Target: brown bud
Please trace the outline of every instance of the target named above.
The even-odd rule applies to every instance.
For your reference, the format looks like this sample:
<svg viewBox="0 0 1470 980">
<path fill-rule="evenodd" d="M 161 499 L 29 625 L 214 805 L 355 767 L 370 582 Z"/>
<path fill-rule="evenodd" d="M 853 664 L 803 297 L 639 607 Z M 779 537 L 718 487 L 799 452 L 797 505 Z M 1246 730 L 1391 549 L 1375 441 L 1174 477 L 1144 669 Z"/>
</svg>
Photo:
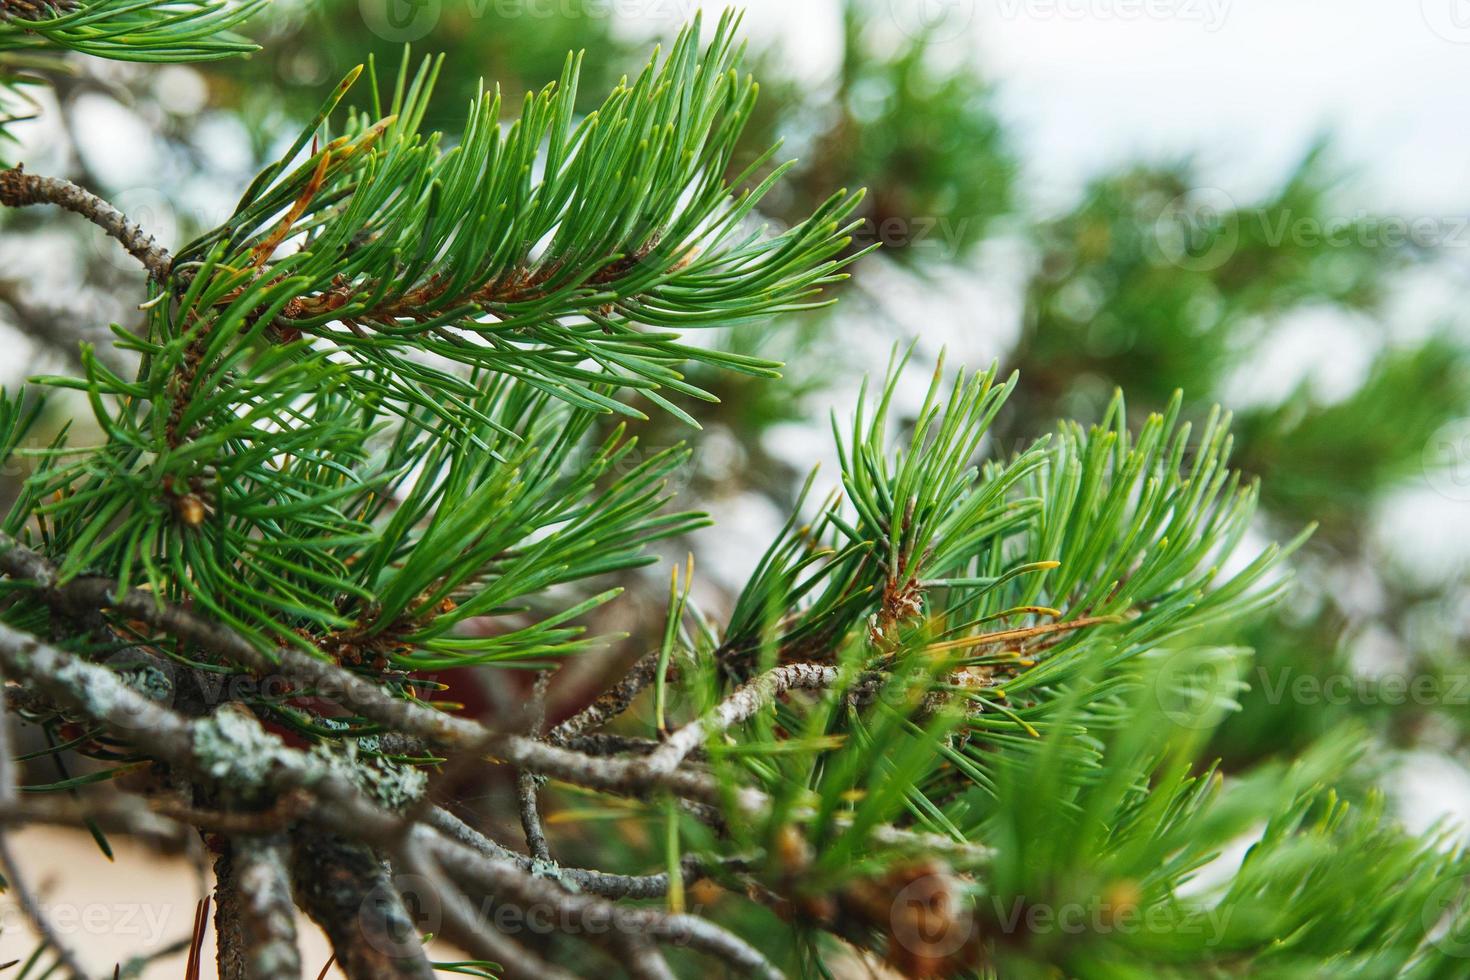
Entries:
<svg viewBox="0 0 1470 980">
<path fill-rule="evenodd" d="M 696 907 L 705 907 L 713 905 L 723 897 L 723 891 L 719 885 L 710 879 L 700 879 L 692 884 L 689 889 L 689 897 Z"/>
<path fill-rule="evenodd" d="M 1143 899 L 1142 889 L 1137 881 L 1130 879 L 1124 879 L 1113 883 L 1103 895 L 1103 916 L 1107 924 L 1111 925 L 1125 920 L 1137 910 Z"/>
<path fill-rule="evenodd" d="M 804 871 L 810 866 L 812 859 L 811 848 L 800 829 L 788 823 L 778 830 L 775 842 L 775 854 L 783 870 L 789 874 L 798 874 Z"/>
<path fill-rule="evenodd" d="M 176 509 L 180 519 L 186 526 L 197 527 L 204 522 L 206 515 L 205 507 L 202 500 L 194 493 L 188 493 L 177 499 Z"/>
</svg>

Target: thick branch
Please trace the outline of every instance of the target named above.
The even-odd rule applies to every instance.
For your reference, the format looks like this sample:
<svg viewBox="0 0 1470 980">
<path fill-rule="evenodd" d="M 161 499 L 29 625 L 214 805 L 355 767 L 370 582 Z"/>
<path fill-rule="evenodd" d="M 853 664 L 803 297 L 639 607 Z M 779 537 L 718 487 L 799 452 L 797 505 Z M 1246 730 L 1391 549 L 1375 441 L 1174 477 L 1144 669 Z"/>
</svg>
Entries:
<svg viewBox="0 0 1470 980">
<path fill-rule="evenodd" d="M 162 282 L 169 276 L 173 260 L 169 253 L 138 225 L 105 200 L 67 180 L 25 173 L 20 165 L 9 169 L 0 170 L 0 204 L 16 208 L 39 204 L 53 204 L 86 218 L 116 240 L 145 267 L 154 280 Z"/>
<path fill-rule="evenodd" d="M 348 939 L 336 917 L 351 909 L 353 927 L 372 952 L 337 947 L 339 961 L 354 956 L 372 957 L 359 973 L 343 965 L 350 977 L 418 977 L 413 955 L 402 948 L 404 920 L 393 910 L 396 898 L 383 895 L 368 867 L 381 869 L 365 842 L 376 842 L 405 855 L 421 850 L 451 874 L 465 878 L 492 895 L 518 903 L 539 902 L 588 925 L 587 935 L 605 935 L 610 928 L 688 945 L 765 976 L 779 975 L 752 946 L 698 917 L 620 908 L 601 898 L 567 893 L 561 886 L 523 871 L 515 862 L 494 860 L 423 826 L 407 827 L 403 817 L 377 807 L 340 771 L 266 733 L 248 713 L 225 706 L 211 718 L 194 722 L 154 703 L 121 682 L 114 673 L 0 624 L 0 664 L 6 672 L 38 688 L 54 701 L 126 735 L 146 751 L 199 777 L 227 784 L 240 795 L 308 789 L 321 802 L 311 815 L 325 829 L 318 835 L 293 834 L 293 876 L 303 905 L 328 931 L 335 944 Z M 575 756 L 539 743 L 518 739 L 533 749 Z M 371 972 L 391 960 L 401 972 Z M 363 852 L 352 856 L 341 848 L 361 846 Z M 364 903 L 379 895 L 383 902 L 365 908 Z M 594 764 L 621 760 L 585 760 Z"/>
<path fill-rule="evenodd" d="M 327 933 L 340 968 L 350 980 L 433 980 L 434 972 L 424 952 L 417 929 L 385 868 L 369 848 L 328 833 L 301 830 L 292 836 L 292 876 L 302 908 Z"/>
<path fill-rule="evenodd" d="M 713 779 L 693 773 L 658 774 L 640 765 L 644 760 L 596 759 L 521 736 L 493 732 L 478 723 L 395 697 L 374 683 L 346 669 L 290 647 L 277 651 L 278 662 L 237 634 L 177 606 L 160 604 L 157 596 L 137 589 L 115 598 L 113 582 L 98 578 L 78 579 L 59 585 L 54 567 L 48 560 L 0 533 L 0 569 L 13 577 L 32 580 L 46 602 L 72 611 L 110 609 L 149 625 L 262 676 L 278 672 L 395 732 L 424 738 L 433 744 L 465 752 L 494 754 L 511 765 L 595 789 L 630 795 L 659 787 L 702 802 L 720 805 L 726 797 Z M 759 807 L 764 795 L 748 789 L 739 797 L 747 807 Z M 24 640 L 23 634 L 13 634 L 13 639 Z"/>
<path fill-rule="evenodd" d="M 293 904 L 287 864 L 289 849 L 285 837 L 240 837 L 230 840 L 215 862 L 219 974 L 222 980 L 293 980 L 300 977 L 302 970 L 296 939 Z"/>
<path fill-rule="evenodd" d="M 510 978 L 531 980 L 576 980 L 575 975 L 552 965 L 527 949 L 484 918 L 437 864 L 419 848 L 404 847 L 403 859 L 407 869 L 427 882 L 436 900 L 447 930 L 457 943 L 475 955 L 499 964 Z"/>
<path fill-rule="evenodd" d="M 278 650 L 278 663 L 237 634 L 177 606 L 160 604 L 155 595 L 136 590 L 114 599 L 113 584 L 104 579 L 79 579 L 58 586 L 52 563 L 0 533 L 0 569 L 14 577 L 31 579 L 47 600 L 66 608 L 111 608 L 263 676 L 276 671 L 388 729 L 463 753 L 492 754 L 507 764 L 587 788 L 627 796 L 639 796 L 660 790 L 723 810 L 732 802 L 743 818 L 761 818 L 769 809 L 768 795 L 753 787 L 737 787 L 732 792 L 708 775 L 679 768 L 669 773 L 648 765 L 649 757 L 597 758 L 517 735 L 493 732 L 478 723 L 398 698 L 357 674 L 293 648 Z M 985 847 L 891 827 L 873 829 L 875 841 L 897 846 L 920 846 L 982 860 L 989 854 Z M 168 719 L 176 717 L 127 689 L 137 709 L 155 717 L 159 727 L 146 733 L 162 747 L 171 748 L 180 758 L 188 758 L 188 732 Z M 64 704 L 73 704 L 72 688 L 49 674 L 39 686 L 47 696 Z M 0 655 L 17 644 L 22 648 L 36 646 L 34 639 L 0 626 Z M 308 773 L 287 770 L 278 782 L 278 791 L 300 788 Z M 354 816 L 371 822 L 376 816 L 359 809 Z M 342 784 L 345 778 L 331 773 L 322 778 Z M 324 787 L 315 783 L 310 787 L 320 796 Z M 54 650 L 50 653 L 70 661 L 70 656 Z M 112 682 L 110 672 L 97 668 Z M 134 727 L 123 719 L 124 730 Z"/>
<path fill-rule="evenodd" d="M 156 595 L 136 589 L 116 597 L 114 581 L 89 576 L 58 584 L 56 568 L 48 559 L 18 544 L 8 536 L 0 533 L 0 570 L 14 578 L 31 580 L 45 601 L 68 612 L 110 609 L 148 625 L 262 677 L 282 673 L 315 690 L 319 696 L 337 701 L 394 731 L 423 738 L 438 746 L 465 748 L 482 745 L 488 731 L 476 723 L 398 698 L 355 673 L 291 647 L 267 654 L 234 631 L 196 615 L 182 607 L 161 603 Z"/>
<path fill-rule="evenodd" d="M 396 830 L 398 819 L 373 805 L 345 773 L 306 753 L 287 748 L 278 737 L 266 733 L 248 712 L 228 705 L 197 723 L 153 701 L 122 682 L 111 669 L 88 663 L 0 622 L 0 669 L 39 691 L 52 702 L 119 733 L 162 762 L 230 787 L 236 794 L 280 795 L 308 789 L 318 800 L 329 803 L 334 816 L 363 836 L 390 837 Z"/>
</svg>

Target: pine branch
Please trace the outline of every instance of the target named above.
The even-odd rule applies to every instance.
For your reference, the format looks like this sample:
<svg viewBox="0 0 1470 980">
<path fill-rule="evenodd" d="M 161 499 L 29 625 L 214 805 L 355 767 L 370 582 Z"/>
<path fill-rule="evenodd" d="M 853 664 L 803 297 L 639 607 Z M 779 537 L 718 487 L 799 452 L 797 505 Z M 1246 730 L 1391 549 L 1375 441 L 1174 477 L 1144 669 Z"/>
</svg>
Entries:
<svg viewBox="0 0 1470 980">
<path fill-rule="evenodd" d="M 32 117 L 29 113 L 13 111 L 13 103 L 35 104 L 22 90 L 39 79 L 16 72 L 16 68 L 53 67 L 52 57 L 68 51 L 120 61 L 167 63 L 214 60 L 242 55 L 256 50 L 256 45 L 230 31 L 267 5 L 265 0 L 81 0 L 0 0 L 0 142 L 8 138 L 7 125 Z"/>
<path fill-rule="evenodd" d="M 529 852 L 536 861 L 550 863 L 552 858 L 539 813 L 538 802 L 539 781 L 534 773 L 523 771 L 517 774 L 517 791 L 521 823 Z M 548 670 L 537 675 L 534 685 L 529 713 L 531 720 L 528 734 L 531 738 L 540 740 L 545 724 L 547 687 L 552 675 Z"/>
<path fill-rule="evenodd" d="M 785 171 L 767 151 L 741 174 L 731 165 L 757 96 L 728 16 L 703 44 L 699 21 L 586 115 L 577 110 L 578 58 L 506 123 L 498 91 L 479 95 L 454 145 L 421 130 L 440 63 L 408 66 L 360 112 L 337 113 L 353 71 L 289 148 L 253 180 L 228 220 L 170 255 L 112 206 L 66 182 L 0 169 L 0 204 L 56 203 L 107 230 L 149 271 L 151 301 L 136 332 L 113 328 L 115 351 L 79 345 L 80 377 L 40 379 L 88 400 L 100 444 L 27 446 L 33 467 L 0 531 L 0 658 L 7 709 L 46 728 L 49 756 L 75 751 L 103 765 L 32 789 L 69 795 L 20 799 L 0 729 L 0 831 L 38 821 L 174 839 L 187 826 L 220 841 L 218 955 L 222 976 L 295 976 L 288 890 L 321 923 L 349 977 L 433 975 L 404 898 L 406 874 L 440 900 L 445 936 L 483 961 L 441 967 L 568 979 L 566 954 L 607 957 L 636 977 L 670 977 L 661 945 L 684 944 L 726 970 L 771 977 L 789 960 L 815 973 L 832 937 L 877 954 L 905 975 L 1309 973 L 1328 962 L 1362 975 L 1456 975 L 1434 932 L 1466 925 L 1463 908 L 1421 922 L 1470 867 L 1464 853 L 1393 829 L 1372 797 L 1352 811 L 1325 790 L 1354 758 L 1351 732 L 1298 761 L 1220 780 L 1201 754 L 1206 736 L 1242 691 L 1243 652 L 1224 629 L 1280 597 L 1287 544 L 1241 562 L 1258 490 L 1230 469 L 1229 417 L 1216 411 L 1192 431 L 1179 398 L 1134 430 L 1120 394 L 1091 429 L 1071 423 L 1013 455 L 994 452 L 994 425 L 1017 381 L 938 369 L 913 419 L 897 419 L 906 354 L 835 429 L 842 490 L 807 510 L 808 487 L 720 627 L 675 587 L 658 652 L 637 662 L 578 714 L 545 732 L 545 671 L 594 644 L 581 622 L 619 591 L 593 582 L 648 563 L 647 544 L 700 527 L 704 515 L 665 511 L 685 450 L 650 453 L 598 415 L 642 416 L 642 401 L 693 424 L 675 398 L 713 399 L 694 369 L 774 375 L 776 362 L 685 341 L 686 329 L 740 325 L 813 307 L 851 261 L 856 196 L 838 192 L 782 232 L 757 227 L 756 208 Z M 165 0 L 0 0 L 0 50 L 34 46 L 163 61 L 244 50 L 224 29 L 256 6 Z M 661 846 L 599 851 L 584 868 L 554 865 L 540 811 L 547 792 L 577 794 L 659 836 Z M 514 773 L 526 855 L 435 805 L 425 771 L 438 764 L 448 775 L 495 765 Z M 435 702 L 437 670 L 500 664 L 542 671 L 529 725 L 492 714 L 475 721 Z M 984 906 L 1056 909 L 1096 901 L 1166 922 L 1163 935 L 1103 927 L 1058 937 Z M 780 915 L 797 949 L 739 934 L 734 900 L 703 916 L 683 912 L 686 887 L 715 883 Z M 542 946 L 503 935 L 485 908 L 549 909 L 564 926 Z M 146 765 L 199 795 L 101 796 L 85 787 Z M 36 399 L 0 398 L 0 460 L 22 450 Z M 1198 869 L 1250 833 L 1255 846 L 1224 887 L 1200 883 Z M 652 685 L 654 725 L 624 717 Z M 938 951 L 928 937 L 967 925 L 967 941 Z M 1239 915 L 1206 942 L 1195 928 L 1214 914 Z"/>
<path fill-rule="evenodd" d="M 631 797 L 661 789 L 693 801 L 723 807 L 732 803 L 750 816 L 766 812 L 770 802 L 764 793 L 747 787 L 733 790 L 706 776 L 681 769 L 666 773 L 648 768 L 645 758 L 604 758 L 588 756 L 514 734 L 499 733 L 467 720 L 393 696 L 362 676 L 290 648 L 279 649 L 277 662 L 231 631 L 175 606 L 160 606 L 155 597 L 139 591 L 115 597 L 113 584 L 101 579 L 80 579 L 57 585 L 53 566 L 32 552 L 0 536 L 0 569 L 28 576 L 49 600 L 73 608 L 112 608 L 200 645 L 204 649 L 264 676 L 276 672 L 381 724 L 385 729 L 411 735 L 465 754 L 492 753 L 507 764 L 585 787 Z M 890 846 L 920 846 L 982 859 L 987 849 L 889 827 L 872 828 L 874 842 Z M 163 716 L 156 716 L 166 758 L 178 755 L 176 727 Z M 150 724 L 157 710 L 148 702 L 129 699 L 141 713 L 142 724 Z M 31 642 L 0 625 L 0 636 L 24 649 Z M 73 661 L 57 650 L 51 668 Z M 67 703 L 73 703 L 75 695 L 62 688 L 56 692 Z M 288 782 L 279 789 L 298 788 Z"/>
<path fill-rule="evenodd" d="M 554 745 L 566 746 L 584 733 L 595 730 L 627 710 L 640 693 L 652 682 L 658 671 L 660 657 L 656 651 L 639 659 L 618 682 L 612 685 L 585 708 L 556 726 L 547 734 L 547 741 Z"/>
<path fill-rule="evenodd" d="M 337 834 L 402 850 L 409 865 L 421 866 L 425 855 L 475 886 L 525 903 L 549 905 L 605 934 L 608 927 L 690 946 L 766 976 L 780 976 L 756 950 L 726 931 L 697 917 L 618 908 L 601 899 L 567 893 L 556 885 L 522 871 L 512 862 L 496 861 L 423 828 L 405 827 L 400 817 L 377 807 L 346 775 L 301 752 L 287 748 L 246 715 L 227 707 L 202 723 L 184 719 L 126 687 L 106 668 L 85 664 L 60 651 L 0 625 L 0 665 L 69 709 L 126 732 L 158 758 L 204 779 L 216 781 L 238 794 L 308 790 L 320 801 L 312 817 Z M 380 864 L 364 850 L 354 858 L 322 839 L 308 846 L 296 838 L 297 861 L 320 862 L 319 866 L 297 868 L 297 887 L 309 889 L 301 898 L 325 930 L 338 930 L 379 885 Z M 383 954 L 390 941 L 403 942 L 398 932 L 401 917 L 389 907 L 382 922 L 382 942 L 338 949 L 339 960 L 345 955 L 359 957 L 364 973 L 349 965 L 350 977 L 416 975 L 419 953 Z"/>
<path fill-rule="evenodd" d="M 414 78 L 400 75 L 384 120 L 352 119 L 345 133 L 288 174 L 287 169 L 313 134 L 309 131 L 253 184 L 230 221 L 180 250 L 180 267 L 242 271 L 267 282 L 256 304 L 270 312 L 281 337 L 313 336 L 361 363 L 459 394 L 464 386 L 455 376 L 406 357 L 409 349 L 513 376 L 591 411 L 643 414 L 601 387 L 628 388 L 691 422 L 660 393 L 661 388 L 708 400 L 709 394 L 685 382 L 678 366 L 688 360 L 769 376 L 777 365 L 681 343 L 671 329 L 737 324 L 808 306 L 822 286 L 840 277 L 854 196 L 837 194 L 804 222 L 771 239 L 741 226 L 780 173 L 746 191 L 723 177 L 756 95 L 752 81 L 737 76 L 736 18 L 726 16 L 701 52 L 698 21 L 682 33 L 663 62 L 655 61 L 578 125 L 572 121 L 579 65 L 570 58 L 559 82 L 526 100 L 519 122 L 502 133 L 499 95 L 485 94 L 473 107 L 460 144 L 448 153 L 416 132 L 438 66 L 428 61 Z M 273 258 L 291 240 L 300 245 L 288 258 Z M 356 74 L 323 107 L 324 119 Z"/>
<path fill-rule="evenodd" d="M 160 283 L 166 280 L 172 268 L 173 260 L 167 250 L 157 244 L 152 236 L 106 201 L 64 179 L 40 176 L 27 173 L 19 166 L 0 170 L 0 204 L 14 208 L 45 204 L 53 204 L 86 218 L 116 240 L 145 267 L 151 278 Z"/>
<path fill-rule="evenodd" d="M 706 740 L 746 720 L 769 706 L 774 699 L 789 691 L 804 689 L 826 689 L 834 687 L 840 678 L 836 668 L 817 664 L 792 664 L 771 670 L 738 689 L 723 700 L 713 711 L 673 732 L 661 745 L 646 757 L 646 766 L 653 772 L 667 773 L 675 770 L 691 752 L 702 746 Z"/>
<path fill-rule="evenodd" d="M 549 963 L 494 927 L 484 927 L 478 912 L 470 901 L 448 877 L 432 856 L 422 853 L 420 849 L 410 848 L 405 851 L 403 858 L 406 869 L 421 877 L 431 888 L 452 935 L 466 948 L 498 964 L 514 976 L 545 977 L 549 980 L 575 980 L 575 975 Z"/>
<path fill-rule="evenodd" d="M 291 852 L 292 874 L 299 904 L 329 937 L 337 964 L 349 980 L 431 980 L 436 975 L 422 947 L 413 922 L 381 861 L 369 848 L 329 833 L 300 831 L 293 835 Z"/>
<path fill-rule="evenodd" d="M 215 861 L 216 896 L 219 973 L 221 980 L 285 980 L 301 976 L 301 963 L 296 943 L 295 918 L 288 867 L 290 847 L 283 836 L 263 837 L 241 836 L 230 838 Z"/>
<path fill-rule="evenodd" d="M 256 45 L 229 32 L 265 6 L 264 0 L 249 0 L 236 4 L 214 0 L 29 0 L 5 0 L 0 5 L 0 51 L 43 49 L 61 49 L 115 60 L 161 63 L 209 60 L 242 55 L 258 49 Z"/>
</svg>

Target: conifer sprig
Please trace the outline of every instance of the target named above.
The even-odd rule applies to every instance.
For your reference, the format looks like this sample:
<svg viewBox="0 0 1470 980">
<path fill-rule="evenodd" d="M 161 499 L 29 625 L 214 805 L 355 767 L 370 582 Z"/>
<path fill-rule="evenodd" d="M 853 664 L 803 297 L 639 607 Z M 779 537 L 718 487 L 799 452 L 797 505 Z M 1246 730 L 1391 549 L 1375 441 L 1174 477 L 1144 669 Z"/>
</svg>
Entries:
<svg viewBox="0 0 1470 980">
<path fill-rule="evenodd" d="M 265 6 L 268 0 L 90 0 L 5 0 L 0 5 L 0 52 L 43 49 L 64 50 L 115 60 L 154 63 L 199 61 L 235 56 L 257 50 L 257 45 L 230 32 Z"/>
<path fill-rule="evenodd" d="M 603 387 L 626 387 L 693 423 L 660 392 L 709 397 L 684 379 L 679 365 L 691 361 L 757 374 L 773 374 L 778 364 L 683 343 L 677 330 L 738 324 L 812 305 L 821 287 L 839 277 L 856 195 L 837 193 L 801 224 L 770 238 L 747 226 L 754 207 L 786 168 L 779 167 L 754 187 L 742 186 L 775 152 L 774 147 L 733 181 L 725 173 L 756 96 L 755 82 L 737 73 L 742 48 L 733 40 L 738 18 L 727 14 L 702 49 L 697 20 L 669 49 L 584 118 L 574 117 L 580 60 L 569 57 L 559 82 L 527 97 L 516 122 L 503 129 L 500 93 L 486 93 L 472 104 L 459 144 L 442 150 L 440 137 L 418 134 L 439 65 L 430 59 L 413 73 L 405 62 L 387 103 L 372 106 L 376 122 L 354 113 L 342 135 L 291 169 L 310 132 L 252 186 L 229 221 L 179 251 L 180 271 L 202 262 L 226 277 L 245 269 L 270 284 L 258 299 L 290 296 L 270 317 L 279 337 L 312 337 L 341 351 L 367 371 L 387 371 L 411 384 L 462 393 L 464 382 L 449 371 L 424 364 L 422 356 L 512 375 L 582 407 L 637 416 L 642 413 Z"/>
<path fill-rule="evenodd" d="M 232 31 L 267 5 L 266 0 L 0 0 L 0 142 L 11 138 L 8 125 L 28 116 L 17 113 L 17 107 L 29 102 L 23 87 L 36 81 L 29 72 L 48 65 L 53 56 L 68 52 L 114 60 L 149 63 L 172 63 L 215 60 L 249 53 L 259 46 Z"/>
<path fill-rule="evenodd" d="M 765 187 L 734 194 L 723 173 L 756 91 L 736 74 L 735 18 L 726 16 L 704 49 L 696 25 L 597 112 L 578 123 L 571 114 L 578 68 L 569 60 L 560 84 L 528 98 L 521 119 L 502 132 L 496 95 L 477 100 L 462 143 L 447 151 L 417 133 L 438 66 L 401 71 L 389 102 L 290 168 L 317 126 L 253 183 L 230 222 L 179 250 L 156 281 L 144 332 L 117 336 L 142 356 L 137 379 L 121 378 L 84 351 L 85 379 L 44 379 L 86 393 L 106 442 L 93 453 L 50 452 L 7 527 L 22 536 L 31 517 L 43 517 L 46 551 L 61 558 L 62 578 L 106 568 L 125 589 L 144 581 L 159 597 L 188 598 L 249 637 L 312 646 L 344 662 L 407 670 L 565 655 L 586 645 L 572 621 L 611 592 L 546 618 L 521 619 L 521 604 L 548 589 L 636 566 L 648 542 L 693 528 L 700 516 L 661 514 L 663 481 L 685 458 L 679 448 L 647 456 L 618 434 L 590 451 L 584 444 L 595 412 L 639 414 L 618 392 L 625 386 L 687 418 L 653 389 L 698 394 L 675 370 L 685 359 L 768 373 L 775 365 L 681 344 L 666 326 L 736 323 L 801 305 L 838 273 L 849 196 L 839 195 L 807 223 L 770 239 L 740 230 Z M 516 626 L 470 639 L 459 627 L 505 617 Z M 317 120 L 323 126 L 356 73 L 329 97 Z"/>
</svg>

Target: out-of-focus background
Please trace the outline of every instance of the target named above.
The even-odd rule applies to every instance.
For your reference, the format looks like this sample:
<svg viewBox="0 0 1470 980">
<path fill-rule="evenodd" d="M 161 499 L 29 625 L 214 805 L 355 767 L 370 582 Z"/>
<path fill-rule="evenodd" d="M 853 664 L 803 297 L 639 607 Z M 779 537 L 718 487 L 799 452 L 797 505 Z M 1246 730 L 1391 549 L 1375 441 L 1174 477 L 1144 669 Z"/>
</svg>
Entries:
<svg viewBox="0 0 1470 980">
<path fill-rule="evenodd" d="M 787 360 L 785 380 L 705 379 L 723 403 L 695 410 L 705 430 L 693 433 L 657 412 L 640 435 L 653 447 L 691 438 L 698 450 L 682 478 L 685 501 L 711 512 L 715 526 L 665 551 L 697 554 L 700 604 L 716 619 L 787 514 L 811 465 L 822 462 L 819 488 L 836 482 L 828 416 L 850 411 L 863 372 L 882 372 L 894 345 L 914 342 L 912 399 L 944 350 L 946 363 L 1019 369 L 1022 386 L 1002 416 L 992 451 L 1004 455 L 1063 416 L 1092 421 L 1119 386 L 1140 418 L 1183 388 L 1185 415 L 1199 419 L 1217 402 L 1236 413 L 1236 464 L 1262 484 L 1258 540 L 1289 538 L 1310 521 L 1321 527 L 1296 560 L 1300 584 L 1276 615 L 1220 642 L 1257 648 L 1242 711 L 1215 738 L 1227 773 L 1304 747 L 1339 725 L 1362 725 L 1379 741 L 1362 788 L 1378 785 L 1415 830 L 1444 817 L 1470 827 L 1470 365 L 1470 129 L 1461 120 L 1470 82 L 1470 2 L 1441 0 L 749 0 L 745 26 L 763 98 L 746 145 L 751 158 L 776 139 L 798 163 L 763 206 L 770 223 L 797 219 L 837 187 L 867 186 L 859 246 L 884 246 L 855 264 L 832 309 L 710 336 L 709 341 Z M 68 176 L 109 198 L 171 246 L 223 219 L 252 175 L 287 146 L 335 82 L 370 53 L 389 77 L 404 49 L 447 54 L 431 124 L 454 141 L 466 101 L 483 79 L 516 97 L 555 78 L 568 48 L 587 51 L 582 91 L 589 106 L 701 6 L 696 0 L 280 0 L 249 29 L 265 47 L 247 62 L 164 68 L 81 61 L 40 98 L 39 119 L 16 128 L 29 170 Z M 70 368 L 75 341 L 136 320 L 140 280 L 126 256 L 81 224 L 30 211 L 0 216 L 0 369 L 6 382 Z M 120 853 L 109 867 L 85 839 L 33 832 L 22 838 L 35 863 L 54 871 L 53 900 L 73 906 L 84 953 L 99 966 L 187 933 L 197 892 L 185 857 Z M 661 622 L 667 566 L 652 569 L 594 627 L 630 633 L 608 656 L 631 659 Z M 561 672 L 553 712 L 586 695 L 607 663 L 594 659 Z M 119 937 L 118 915 L 155 878 L 163 925 L 134 910 L 140 933 Z M 30 950 L 19 915 L 4 916 L 0 962 Z M 464 796 L 494 814 L 503 791 L 471 785 Z M 519 676 L 484 683 L 490 700 L 521 689 Z M 45 424 L 61 426 L 77 407 L 56 402 Z M 146 975 L 177 976 L 179 960 L 163 958 Z M 575 838 L 575 807 L 551 818 Z"/>
</svg>

